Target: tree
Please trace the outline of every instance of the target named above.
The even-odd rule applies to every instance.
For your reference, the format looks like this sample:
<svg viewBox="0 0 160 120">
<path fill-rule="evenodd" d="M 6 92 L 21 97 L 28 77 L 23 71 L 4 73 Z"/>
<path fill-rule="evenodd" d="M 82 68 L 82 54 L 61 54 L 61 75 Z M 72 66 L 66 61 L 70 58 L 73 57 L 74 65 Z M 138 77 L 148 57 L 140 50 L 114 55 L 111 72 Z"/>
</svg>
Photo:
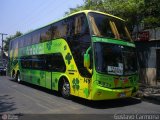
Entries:
<svg viewBox="0 0 160 120">
<path fill-rule="evenodd" d="M 72 7 L 68 13 L 68 14 L 81 10 L 91 9 L 92 10 L 96 10 L 112 14 L 122 18 L 126 20 L 128 24 L 130 31 L 132 31 L 134 27 L 139 25 L 143 18 L 142 19 L 144 12 L 144 0 L 85 0 L 83 5 L 73 9 Z"/>
<path fill-rule="evenodd" d="M 105 0 L 104 6 L 106 9 L 106 11 L 110 12 L 110 13 L 120 17 L 126 20 L 128 24 L 128 26 L 131 32 L 133 30 L 135 26 L 139 26 L 140 23 L 143 18 L 141 17 L 143 17 L 144 5 L 144 0 Z"/>
<path fill-rule="evenodd" d="M 15 35 L 12 35 L 6 38 L 7 39 L 3 42 L 5 43 L 4 47 L 4 51 L 7 52 L 8 52 L 9 46 L 9 42 L 13 39 L 19 36 L 24 35 L 19 31 L 17 31 Z"/>
<path fill-rule="evenodd" d="M 144 27 L 147 28 L 151 28 L 160 27 L 160 21 L 159 23 L 160 19 L 160 4 L 159 0 L 144 0 L 145 2 L 145 9 L 143 23 L 144 21 Z"/>
<path fill-rule="evenodd" d="M 104 11 L 103 8 L 104 10 L 103 5 L 103 0 L 84 0 L 84 4 L 80 6 L 78 6 L 75 8 L 70 8 L 68 12 L 65 13 L 65 15 L 68 15 L 81 10 L 95 10 Z"/>
</svg>

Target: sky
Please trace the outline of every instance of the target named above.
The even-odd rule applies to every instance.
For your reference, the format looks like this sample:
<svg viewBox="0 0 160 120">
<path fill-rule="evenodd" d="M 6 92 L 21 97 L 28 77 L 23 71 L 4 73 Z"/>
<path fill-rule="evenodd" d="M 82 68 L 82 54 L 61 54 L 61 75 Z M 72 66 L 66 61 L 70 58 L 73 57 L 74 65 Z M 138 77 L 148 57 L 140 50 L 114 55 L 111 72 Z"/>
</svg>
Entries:
<svg viewBox="0 0 160 120">
<path fill-rule="evenodd" d="M 13 35 L 18 31 L 25 33 L 38 28 L 47 24 L 51 22 L 59 19 L 65 16 L 65 12 L 69 11 L 69 8 L 74 8 L 78 5 L 81 5 L 85 2 L 82 0 L 0 0 L 0 33 L 5 33 L 9 35 L 7 36 Z M 1 40 L 1 35 L 0 37 L 0 42 Z M 0 43 L 1 45 L 1 41 Z"/>
</svg>

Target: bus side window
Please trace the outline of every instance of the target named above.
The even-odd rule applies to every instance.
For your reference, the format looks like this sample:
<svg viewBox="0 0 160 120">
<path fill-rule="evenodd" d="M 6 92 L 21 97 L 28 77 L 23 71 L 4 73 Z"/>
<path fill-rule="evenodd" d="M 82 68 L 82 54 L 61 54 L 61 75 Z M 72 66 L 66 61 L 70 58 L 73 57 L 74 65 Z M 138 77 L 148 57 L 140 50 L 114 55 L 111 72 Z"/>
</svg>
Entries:
<svg viewBox="0 0 160 120">
<path fill-rule="evenodd" d="M 41 70 L 45 70 L 45 62 L 44 55 L 36 55 L 32 56 L 32 67 L 31 65 L 32 69 Z"/>
<path fill-rule="evenodd" d="M 26 40 L 27 44 L 26 45 L 28 46 L 32 44 L 32 41 L 31 34 L 27 34 L 29 35 L 26 35 Z"/>
<path fill-rule="evenodd" d="M 27 68 L 30 68 L 31 70 L 32 66 L 32 58 L 30 57 L 29 56 L 27 62 L 26 60 L 27 66 Z"/>
<path fill-rule="evenodd" d="M 55 36 L 57 28 L 56 23 L 52 25 L 50 29 L 51 29 L 51 40 L 55 39 L 57 37 Z"/>
<path fill-rule="evenodd" d="M 23 44 L 24 43 L 23 47 L 24 45 L 24 47 L 27 46 L 27 40 L 25 35 L 23 38 L 24 40 Z"/>
<path fill-rule="evenodd" d="M 19 46 L 20 48 L 24 46 L 23 45 L 24 39 L 23 38 L 25 37 L 22 37 L 19 41 Z"/>
<path fill-rule="evenodd" d="M 89 27 L 86 16 L 83 14 L 79 14 L 81 15 L 75 16 L 73 27 L 74 25 L 73 29 L 74 27 L 73 31 L 74 29 L 73 35 L 74 33 L 75 38 L 78 38 L 74 40 L 78 40 L 80 42 L 86 42 L 90 43 L 89 28 Z"/>
<path fill-rule="evenodd" d="M 67 33 L 67 25 L 65 21 L 66 20 L 61 20 L 63 21 L 60 21 L 52 25 L 50 29 L 51 33 L 51 39 L 64 38 L 66 37 Z"/>
<path fill-rule="evenodd" d="M 86 16 L 85 14 L 79 14 L 77 15 L 76 15 L 70 18 L 70 22 L 72 23 L 70 27 L 70 36 L 68 38 L 68 43 L 72 52 L 73 57 L 75 61 L 79 71 L 81 75 L 81 76 L 86 77 L 90 77 L 91 75 L 88 71 L 84 66 L 83 62 L 84 58 L 84 54 L 88 48 L 89 48 L 91 44 L 91 40 L 89 30 L 89 28 Z"/>
<path fill-rule="evenodd" d="M 40 34 L 40 42 L 45 42 L 51 40 L 51 36 L 52 32 L 51 30 L 51 26 L 47 26 L 47 27 L 42 28 Z"/>
<path fill-rule="evenodd" d="M 24 61 L 24 57 L 21 57 L 20 60 L 20 64 L 23 69 L 25 64 Z"/>
<path fill-rule="evenodd" d="M 46 57 L 46 66 L 47 68 L 46 69 L 50 71 L 57 72 L 65 72 L 66 68 L 62 55 L 59 53 L 56 53 L 48 55 Z"/>
<path fill-rule="evenodd" d="M 31 61 L 30 57 L 21 57 L 20 60 L 22 68 L 26 69 L 31 68 Z"/>
<path fill-rule="evenodd" d="M 13 48 L 13 41 L 11 41 L 9 45 L 11 47 L 9 47 L 11 51 Z"/>
<path fill-rule="evenodd" d="M 33 32 L 32 35 L 32 44 L 35 44 L 40 42 L 40 30 Z"/>
</svg>

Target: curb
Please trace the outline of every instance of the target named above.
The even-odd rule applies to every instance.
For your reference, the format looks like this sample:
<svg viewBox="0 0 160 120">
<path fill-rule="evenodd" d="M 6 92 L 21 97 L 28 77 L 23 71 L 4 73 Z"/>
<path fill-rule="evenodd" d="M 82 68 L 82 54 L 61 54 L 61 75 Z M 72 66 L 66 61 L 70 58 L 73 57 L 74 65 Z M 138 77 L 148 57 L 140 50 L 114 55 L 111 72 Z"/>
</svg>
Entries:
<svg viewBox="0 0 160 120">
<path fill-rule="evenodd" d="M 148 94 L 144 93 L 141 91 L 139 91 L 136 96 L 138 98 L 144 99 L 153 100 L 159 102 L 160 102 L 160 94 Z"/>
<path fill-rule="evenodd" d="M 160 102 L 160 94 L 155 94 L 147 95 L 149 94 L 145 94 L 144 93 L 143 98 L 152 100 L 156 100 L 156 101 Z"/>
</svg>

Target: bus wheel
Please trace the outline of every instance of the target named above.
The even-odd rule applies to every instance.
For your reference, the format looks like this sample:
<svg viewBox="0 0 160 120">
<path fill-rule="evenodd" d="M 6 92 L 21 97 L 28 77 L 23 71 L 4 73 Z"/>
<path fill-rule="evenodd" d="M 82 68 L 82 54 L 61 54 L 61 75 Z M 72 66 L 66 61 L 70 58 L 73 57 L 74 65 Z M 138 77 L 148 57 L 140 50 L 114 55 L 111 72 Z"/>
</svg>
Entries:
<svg viewBox="0 0 160 120">
<path fill-rule="evenodd" d="M 21 83 L 20 73 L 17 73 L 16 79 L 18 83 Z"/>
<path fill-rule="evenodd" d="M 63 77 L 63 82 L 61 88 L 61 93 L 63 98 L 68 99 L 70 98 L 70 86 L 69 82 L 65 79 Z"/>
<path fill-rule="evenodd" d="M 15 80 L 16 80 L 16 75 L 14 70 L 12 73 L 12 79 Z"/>
</svg>

